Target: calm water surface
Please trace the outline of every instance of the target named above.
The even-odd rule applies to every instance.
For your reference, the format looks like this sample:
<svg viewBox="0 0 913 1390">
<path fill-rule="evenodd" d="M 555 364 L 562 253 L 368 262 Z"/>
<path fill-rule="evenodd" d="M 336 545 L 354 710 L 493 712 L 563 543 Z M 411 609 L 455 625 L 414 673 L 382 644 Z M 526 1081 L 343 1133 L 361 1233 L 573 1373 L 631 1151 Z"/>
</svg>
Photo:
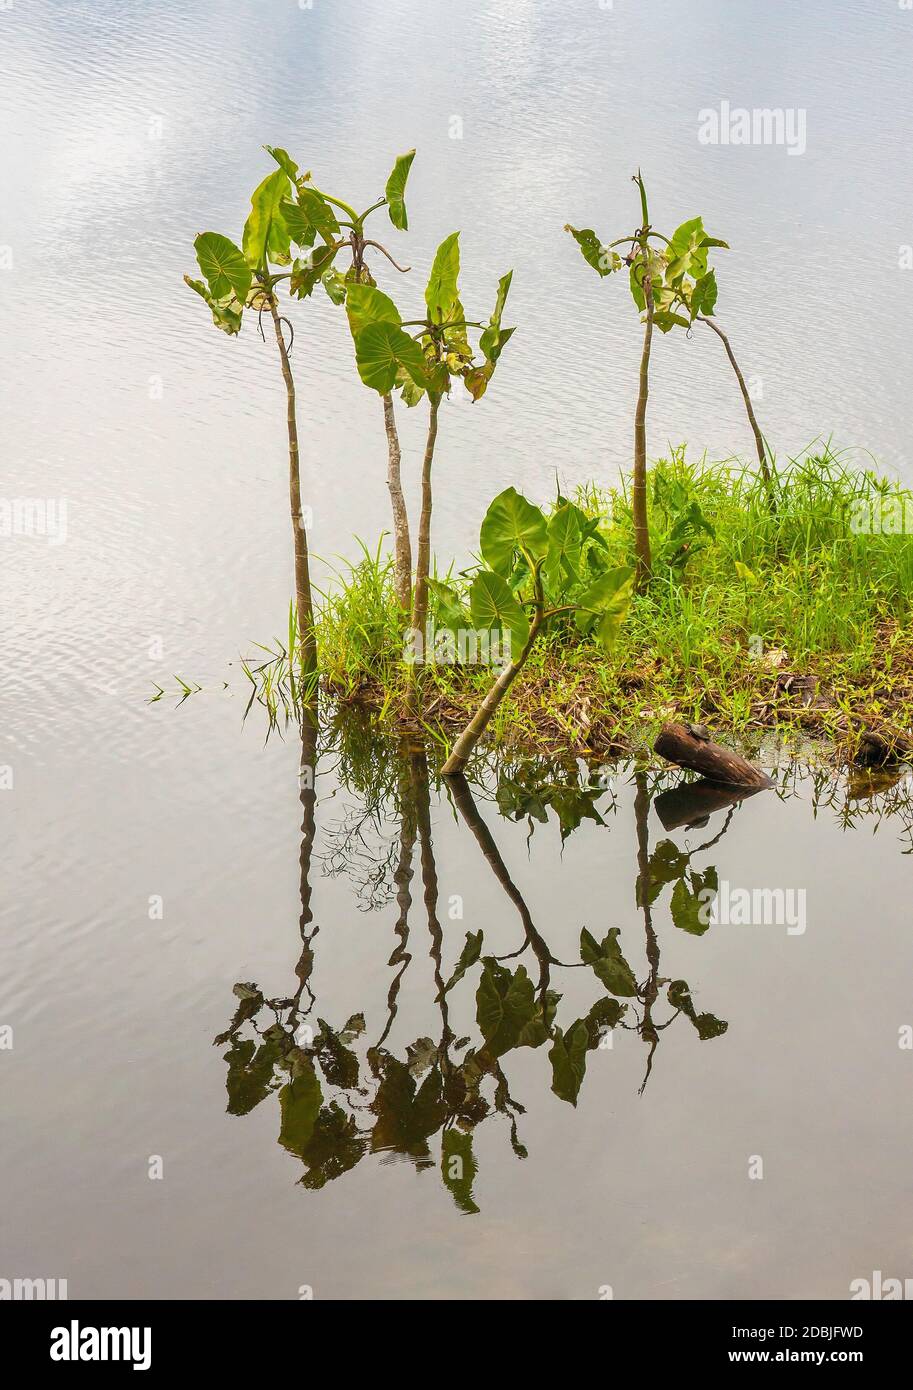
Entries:
<svg viewBox="0 0 913 1390">
<path fill-rule="evenodd" d="M 238 236 L 250 189 L 267 170 L 261 142 L 285 144 L 324 182 L 367 203 L 381 190 L 394 154 L 416 144 L 408 234 L 395 244 L 416 271 L 399 298 L 417 302 L 436 243 L 463 227 L 465 301 L 488 312 L 498 274 L 515 267 L 510 321 L 521 325 L 486 400 L 446 410 L 435 532 L 440 553 L 466 554 L 492 491 L 512 481 L 544 499 L 555 479 L 612 478 L 628 458 L 638 333 L 622 287 L 597 282 L 560 229 L 566 220 L 620 232 L 636 217 L 629 174 L 642 164 L 661 225 L 695 213 L 730 241 L 719 311 L 763 387 L 762 422 L 782 454 L 827 433 L 911 480 L 908 326 L 913 273 L 898 269 L 898 248 L 911 242 L 908 120 L 913 16 L 876 0 L 791 3 L 428 3 L 51 4 L 20 1 L 0 14 L 0 246 L 8 249 L 0 299 L 3 498 L 66 498 L 67 540 L 0 539 L 0 762 L 14 781 L 0 796 L 8 874 L 0 911 L 0 1020 L 15 1036 L 2 1058 L 0 1276 L 68 1277 L 72 1296 L 295 1297 L 305 1284 L 319 1297 L 594 1297 L 608 1284 L 618 1297 L 845 1297 L 853 1277 L 913 1272 L 910 1062 L 896 1041 L 909 1016 L 913 969 L 904 784 L 867 800 L 806 778 L 693 825 L 626 769 L 596 799 L 568 789 L 568 770 L 494 768 L 459 806 L 409 757 L 324 713 L 315 806 L 301 794 L 297 737 L 265 739 L 229 663 L 282 628 L 290 585 L 281 379 L 255 333 L 224 340 L 181 283 L 196 232 L 211 225 Z M 313 545 L 329 566 L 388 524 L 379 403 L 354 380 L 347 332 L 329 302 L 301 306 L 297 355 Z M 660 343 L 651 402 L 651 447 L 682 441 L 717 458 L 748 447 L 741 409 L 714 342 Z M 805 888 L 807 929 L 682 925 L 711 868 L 720 884 Z M 808 109 L 808 152 L 699 146 L 696 112 L 721 102 Z M 566 1033 L 596 1005 L 618 1025 L 590 1052 L 575 1106 L 528 1017 L 529 996 Z M 638 994 L 612 995 L 579 956 L 583 927 L 601 944 L 611 929 Z M 144 701 L 174 671 L 206 687 L 179 710 Z M 491 1033 L 492 997 L 522 963 L 506 1026 Z M 483 932 L 482 957 L 444 994 L 469 933 Z M 422 422 L 402 421 L 413 503 Z M 682 980 L 693 1013 L 701 1028 L 668 1001 Z M 317 1054 L 289 1056 L 310 1026 Z M 472 1181 L 444 1180 L 455 1155 Z"/>
</svg>

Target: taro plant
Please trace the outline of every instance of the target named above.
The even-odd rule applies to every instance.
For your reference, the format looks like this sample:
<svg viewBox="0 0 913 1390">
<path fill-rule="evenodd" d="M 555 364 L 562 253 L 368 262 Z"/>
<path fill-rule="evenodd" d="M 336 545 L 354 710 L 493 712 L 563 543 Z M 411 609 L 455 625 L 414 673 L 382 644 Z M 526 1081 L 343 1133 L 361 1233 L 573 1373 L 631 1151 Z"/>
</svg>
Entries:
<svg viewBox="0 0 913 1390">
<path fill-rule="evenodd" d="M 367 252 L 380 252 L 399 273 L 407 273 L 408 267 L 400 266 L 381 242 L 367 236 L 365 223 L 371 215 L 386 206 L 392 226 L 401 231 L 409 228 L 404 194 L 416 150 L 397 157 L 383 196 L 359 214 L 351 203 L 317 189 L 284 150 L 267 147 L 294 186 L 295 198 L 284 203 L 282 209 L 293 243 L 304 253 L 292 263 L 290 292 L 300 299 L 310 297 L 319 282 L 335 304 L 347 303 L 347 292 L 359 287 L 374 288 L 376 282 L 367 262 Z M 394 549 L 394 587 L 401 609 L 408 611 L 411 598 L 412 551 L 408 517 L 401 481 L 401 453 L 391 389 L 382 393 L 388 460 L 387 484 L 391 499 Z M 343 272 L 339 268 L 339 256 L 350 258 Z"/>
<path fill-rule="evenodd" d="M 628 266 L 632 297 L 643 318 L 644 330 L 635 421 L 634 464 L 632 484 L 632 508 L 638 587 L 642 587 L 651 571 L 651 549 L 647 510 L 646 463 L 646 421 L 653 328 L 665 334 L 678 327 L 690 332 L 696 320 L 707 325 L 721 338 L 739 385 L 758 452 L 760 468 L 771 502 L 774 498 L 773 483 L 764 441 L 757 423 L 750 396 L 727 335 L 714 320 L 718 289 L 715 272 L 707 263 L 710 249 L 728 249 L 728 243 L 706 233 L 701 216 L 686 221 L 669 238 L 651 227 L 647 195 L 640 170 L 633 178 L 640 192 L 642 224 L 632 233 L 604 246 L 593 230 L 565 226 L 576 240 L 587 263 L 603 278 Z M 623 256 L 616 248 L 628 247 Z"/>
<path fill-rule="evenodd" d="M 608 653 L 612 651 L 630 604 L 636 574 L 630 566 L 610 567 L 604 541 L 594 520 L 563 498 L 549 519 L 511 486 L 492 501 L 480 529 L 480 551 L 485 564 L 472 579 L 469 596 L 472 623 L 481 631 L 499 630 L 510 635 L 511 657 L 493 682 L 477 710 L 456 741 L 442 772 L 449 776 L 461 773 L 481 736 L 526 663 L 541 632 L 553 621 L 572 620 L 579 634 L 592 636 Z"/>
<path fill-rule="evenodd" d="M 211 310 L 214 325 L 232 336 L 240 332 L 245 311 L 255 311 L 263 338 L 262 315 L 267 310 L 272 320 L 283 379 L 286 387 L 290 509 L 293 529 L 297 618 L 291 629 L 297 641 L 303 671 L 310 680 L 316 676 L 317 658 L 307 537 L 302 509 L 295 385 L 289 358 L 295 334 L 289 319 L 280 312 L 277 285 L 290 277 L 271 268 L 291 264 L 290 233 L 283 209 L 290 187 L 289 173 L 281 167 L 261 182 L 252 194 L 251 211 L 243 230 L 241 249 L 223 234 L 210 231 L 198 234 L 193 245 L 204 281 L 185 276 L 185 282 L 203 298 Z M 296 652 L 290 648 L 289 661 L 292 669 Z"/>
<path fill-rule="evenodd" d="M 290 673 L 294 667 L 296 641 L 303 669 L 310 679 L 316 675 L 317 661 L 307 539 L 301 502 L 300 457 L 294 376 L 289 362 L 295 334 L 290 321 L 279 309 L 278 286 L 287 281 L 290 295 L 305 300 L 320 283 L 334 304 L 344 303 L 348 283 L 374 283 L 364 258 L 368 247 L 382 252 L 398 270 L 403 270 L 381 243 L 365 237 L 365 219 L 380 207 L 387 207 L 392 224 L 400 230 L 408 227 L 404 195 L 414 150 L 397 159 L 384 196 L 360 215 L 347 203 L 317 189 L 283 148 L 265 147 L 279 167 L 256 188 L 240 248 L 227 237 L 211 231 L 200 234 L 193 243 L 204 280 L 184 279 L 209 305 L 215 325 L 230 335 L 238 335 L 246 309 L 255 311 L 261 334 L 263 313 L 268 311 L 272 319 L 287 399 L 290 504 L 294 541 L 297 616 L 290 635 Z M 393 510 L 398 590 L 406 607 L 409 601 L 411 564 L 408 524 L 400 480 L 400 451 L 390 394 L 384 400 L 385 427 L 388 441 L 388 482 Z M 345 247 L 351 252 L 351 263 L 344 276 L 334 266 Z M 293 244 L 305 253 L 292 259 Z"/>
<path fill-rule="evenodd" d="M 459 232 L 454 232 L 441 243 L 436 254 L 425 294 L 426 315 L 422 318 L 405 322 L 391 299 L 371 286 L 350 285 L 347 291 L 347 308 L 355 345 L 357 365 L 362 381 L 384 397 L 397 388 L 407 405 L 416 406 L 426 395 L 429 403 L 429 421 L 421 477 L 421 508 L 416 550 L 415 583 L 410 611 L 413 643 L 423 651 L 428 616 L 433 494 L 432 477 L 440 407 L 454 380 L 461 379 L 475 402 L 486 392 L 501 353 L 515 329 L 502 327 L 503 312 L 513 273 L 509 272 L 500 279 L 494 312 L 487 325 L 467 320 L 459 295 L 458 280 L 460 268 Z M 469 342 L 469 329 L 481 330 L 477 353 Z"/>
</svg>

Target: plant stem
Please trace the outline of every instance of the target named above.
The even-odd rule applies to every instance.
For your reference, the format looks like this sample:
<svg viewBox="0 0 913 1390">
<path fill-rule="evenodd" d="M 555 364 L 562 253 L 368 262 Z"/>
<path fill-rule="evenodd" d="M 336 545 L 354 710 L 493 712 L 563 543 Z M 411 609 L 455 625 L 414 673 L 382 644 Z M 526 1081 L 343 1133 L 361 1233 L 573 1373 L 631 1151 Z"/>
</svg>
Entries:
<svg viewBox="0 0 913 1390">
<path fill-rule="evenodd" d="M 430 418 L 422 474 L 422 500 L 416 558 L 416 574 L 411 621 L 411 628 L 420 634 L 424 642 L 428 610 L 428 581 L 430 569 L 430 541 L 432 506 L 432 466 L 437 434 L 440 397 L 430 396 Z"/>
<path fill-rule="evenodd" d="M 317 654 L 314 627 L 307 538 L 302 514 L 295 387 L 291 370 L 280 317 L 274 296 L 269 293 L 269 305 L 277 342 L 287 394 L 287 422 L 289 457 L 289 493 L 294 545 L 297 621 L 303 668 L 306 675 L 313 676 L 317 669 Z"/>
<path fill-rule="evenodd" d="M 632 504 L 636 561 L 636 588 L 641 591 L 648 578 L 651 570 L 651 553 L 647 511 L 647 495 L 646 472 L 647 465 L 646 416 L 649 391 L 649 369 L 653 329 L 654 307 L 651 274 L 644 275 L 643 286 L 646 308 L 646 320 L 639 378 L 639 390 L 635 418 L 634 449 L 634 464 L 632 488 Z"/>
<path fill-rule="evenodd" d="M 540 575 L 536 571 L 536 608 L 527 639 L 518 657 L 511 661 L 490 688 L 478 710 L 459 736 L 442 770 L 444 776 L 454 776 L 462 773 L 472 752 L 529 656 L 543 622 L 543 599 Z"/>
<path fill-rule="evenodd" d="M 722 341 L 728 358 L 737 379 L 755 441 L 761 471 L 771 502 L 772 509 L 776 509 L 773 481 L 769 465 L 765 443 L 754 412 L 752 402 L 742 373 L 733 352 L 728 336 L 712 318 L 699 314 L 698 319 L 712 329 Z"/>
<path fill-rule="evenodd" d="M 409 612 L 412 593 L 412 557 L 408 515 L 401 483 L 401 451 L 395 419 L 392 395 L 388 393 L 383 398 L 384 417 L 388 449 L 388 488 L 390 493 L 393 517 L 394 551 L 394 585 L 397 601 L 404 614 Z"/>
</svg>

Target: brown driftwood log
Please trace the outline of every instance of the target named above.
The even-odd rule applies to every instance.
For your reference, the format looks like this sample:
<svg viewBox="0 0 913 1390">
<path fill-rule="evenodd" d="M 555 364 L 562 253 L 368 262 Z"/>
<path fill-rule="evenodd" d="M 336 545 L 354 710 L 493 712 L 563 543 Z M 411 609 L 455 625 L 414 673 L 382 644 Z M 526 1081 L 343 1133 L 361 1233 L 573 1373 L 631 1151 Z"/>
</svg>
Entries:
<svg viewBox="0 0 913 1390">
<path fill-rule="evenodd" d="M 773 784 L 765 774 L 734 752 L 714 742 L 695 736 L 685 724 L 669 723 L 663 726 L 654 746 L 657 753 L 667 760 L 681 767 L 698 772 L 709 780 L 726 786 L 757 790 L 769 787 Z"/>
</svg>

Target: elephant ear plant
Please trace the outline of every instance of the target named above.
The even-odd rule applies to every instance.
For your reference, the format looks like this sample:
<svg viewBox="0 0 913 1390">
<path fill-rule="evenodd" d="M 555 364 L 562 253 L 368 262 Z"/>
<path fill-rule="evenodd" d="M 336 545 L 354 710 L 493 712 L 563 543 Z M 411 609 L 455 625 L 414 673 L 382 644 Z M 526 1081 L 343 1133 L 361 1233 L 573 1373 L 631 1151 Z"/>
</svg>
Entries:
<svg viewBox="0 0 913 1390">
<path fill-rule="evenodd" d="M 290 187 L 289 172 L 281 167 L 262 181 L 251 197 L 251 211 L 243 230 L 241 249 L 225 235 L 210 231 L 198 235 L 193 245 L 204 280 L 184 279 L 209 305 L 215 325 L 230 335 L 239 334 L 246 309 L 256 312 L 262 337 L 262 312 L 270 311 L 287 397 L 290 507 L 294 541 L 297 618 L 290 626 L 289 670 L 294 668 L 296 633 L 303 674 L 311 684 L 316 680 L 317 660 L 307 538 L 302 510 L 295 387 L 288 356 L 295 336 L 289 320 L 280 313 L 276 286 L 290 275 L 274 271 L 271 267 L 290 265 L 290 230 L 284 211 Z"/>
<path fill-rule="evenodd" d="M 374 288 L 375 280 L 365 258 L 368 250 L 381 252 L 396 270 L 405 274 L 409 267 L 399 266 L 385 246 L 366 235 L 366 220 L 384 206 L 395 229 L 408 230 L 405 190 L 415 154 L 414 149 L 397 158 L 386 185 L 385 195 L 359 214 L 351 204 L 314 187 L 308 173 L 302 175 L 284 150 L 266 147 L 289 177 L 297 195 L 283 204 L 283 212 L 290 230 L 291 239 L 303 253 L 292 265 L 290 292 L 300 299 L 310 297 L 319 282 L 336 305 L 346 303 L 348 291 L 361 287 Z M 387 485 L 390 494 L 393 523 L 395 592 L 402 611 L 408 612 L 411 599 L 412 552 L 408 517 L 401 481 L 401 449 L 397 430 L 391 389 L 381 393 L 388 455 Z M 338 268 L 340 254 L 351 256 L 343 274 Z"/>
<path fill-rule="evenodd" d="M 425 293 L 426 317 L 406 322 L 390 299 L 372 287 L 352 284 L 347 288 L 347 308 L 355 346 L 358 371 L 363 382 L 384 397 L 397 387 L 407 405 L 417 405 L 426 395 L 429 403 L 429 423 L 422 469 L 420 519 L 417 538 L 415 583 L 411 611 L 411 636 L 415 654 L 424 653 L 429 600 L 430 542 L 433 497 L 432 468 L 437 438 L 440 405 L 455 379 L 461 379 L 476 402 L 483 396 L 491 380 L 502 351 L 515 329 L 502 327 L 502 316 L 513 273 L 507 272 L 500 281 L 494 310 L 487 325 L 467 320 L 459 295 L 460 248 L 458 231 L 441 242 L 436 254 Z M 477 355 L 469 341 L 469 329 L 481 329 Z"/>
<path fill-rule="evenodd" d="M 230 335 L 239 334 L 245 310 L 255 310 L 262 336 L 262 315 L 267 309 L 272 318 L 287 397 L 290 502 L 294 539 L 296 590 L 296 620 L 290 623 L 289 663 L 294 686 L 295 642 L 304 672 L 310 683 L 316 679 L 317 657 L 307 539 L 301 503 L 300 460 L 294 380 L 289 360 L 295 336 L 290 321 L 279 311 L 278 286 L 286 281 L 292 297 L 308 299 L 319 283 L 334 303 L 343 304 L 349 284 L 374 283 L 364 259 L 367 248 L 375 248 L 402 271 L 385 247 L 365 235 L 365 220 L 374 211 L 386 206 L 393 226 L 404 231 L 408 225 L 404 193 L 415 151 L 397 158 L 384 195 L 360 215 L 350 204 L 317 190 L 284 148 L 265 147 L 279 167 L 256 188 L 240 246 L 215 231 L 200 234 L 193 243 L 204 280 L 184 279 L 209 305 L 215 325 Z M 388 454 L 388 481 L 393 509 L 398 593 L 407 607 L 411 591 L 411 556 L 408 525 L 400 480 L 400 451 L 390 395 L 384 401 Z M 343 249 L 351 251 L 351 263 L 344 276 L 334 266 Z M 293 245 L 304 253 L 292 259 Z"/>
<path fill-rule="evenodd" d="M 592 523 L 575 505 L 562 499 L 550 519 L 513 488 L 508 488 L 492 501 L 480 530 L 480 549 L 485 565 L 473 577 L 469 598 L 473 625 L 480 631 L 500 630 L 510 636 L 511 659 L 493 682 L 474 716 L 460 734 L 443 769 L 444 776 L 460 775 L 479 740 L 528 659 L 541 632 L 551 621 L 572 619 L 580 634 L 590 634 L 608 652 L 612 651 L 630 604 L 635 576 L 630 566 L 608 568 L 605 558 L 605 548 Z"/>
<path fill-rule="evenodd" d="M 603 278 L 627 267 L 632 297 L 643 318 L 644 334 L 635 418 L 632 505 L 638 588 L 644 587 L 651 570 L 651 549 L 647 509 L 646 469 L 647 465 L 646 422 L 653 329 L 668 333 L 677 327 L 690 331 L 696 320 L 710 327 L 722 340 L 736 375 L 756 444 L 762 476 L 773 506 L 774 499 L 773 482 L 764 443 L 745 383 L 726 334 L 713 320 L 718 290 L 714 269 L 708 268 L 708 254 L 711 248 L 728 249 L 727 243 L 706 233 L 700 216 L 683 223 L 670 238 L 652 228 L 645 185 L 640 171 L 633 177 L 640 194 L 642 223 L 633 233 L 604 245 L 592 229 L 579 229 L 567 223 L 566 229 L 576 240 L 587 263 Z M 628 248 L 624 256 L 617 250 L 620 246 Z"/>
</svg>

